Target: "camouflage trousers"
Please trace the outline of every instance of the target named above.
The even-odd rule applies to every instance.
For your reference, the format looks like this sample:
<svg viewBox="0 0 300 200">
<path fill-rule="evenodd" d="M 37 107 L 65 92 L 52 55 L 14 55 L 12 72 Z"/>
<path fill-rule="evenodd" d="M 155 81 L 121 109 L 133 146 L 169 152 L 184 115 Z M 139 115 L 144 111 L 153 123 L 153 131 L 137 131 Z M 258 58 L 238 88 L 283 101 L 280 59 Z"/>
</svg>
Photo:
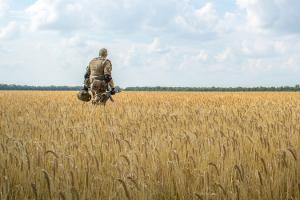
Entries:
<svg viewBox="0 0 300 200">
<path fill-rule="evenodd" d="M 104 96 L 107 89 L 108 85 L 105 81 L 101 80 L 97 80 L 93 79 L 92 78 L 90 87 L 92 94 L 92 103 L 95 104 L 105 104 L 106 102 L 106 100 L 104 101 L 103 97 Z"/>
</svg>

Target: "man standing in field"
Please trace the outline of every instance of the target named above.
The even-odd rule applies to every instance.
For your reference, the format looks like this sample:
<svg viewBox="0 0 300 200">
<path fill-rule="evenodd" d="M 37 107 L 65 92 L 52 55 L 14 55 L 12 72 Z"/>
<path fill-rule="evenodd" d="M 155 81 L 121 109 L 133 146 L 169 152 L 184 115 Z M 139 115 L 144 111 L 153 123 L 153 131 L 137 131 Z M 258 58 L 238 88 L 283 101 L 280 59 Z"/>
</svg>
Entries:
<svg viewBox="0 0 300 200">
<path fill-rule="evenodd" d="M 103 94 L 109 89 L 111 90 L 111 94 L 114 95 L 115 93 L 114 83 L 111 75 L 112 71 L 112 66 L 111 62 L 107 57 L 108 54 L 107 49 L 103 48 L 99 50 L 99 57 L 97 57 L 91 60 L 86 70 L 85 76 L 84 87 L 83 89 L 87 92 L 88 92 L 89 87 L 92 93 L 92 103 L 94 104 L 101 103 L 105 103 L 103 99 Z"/>
</svg>

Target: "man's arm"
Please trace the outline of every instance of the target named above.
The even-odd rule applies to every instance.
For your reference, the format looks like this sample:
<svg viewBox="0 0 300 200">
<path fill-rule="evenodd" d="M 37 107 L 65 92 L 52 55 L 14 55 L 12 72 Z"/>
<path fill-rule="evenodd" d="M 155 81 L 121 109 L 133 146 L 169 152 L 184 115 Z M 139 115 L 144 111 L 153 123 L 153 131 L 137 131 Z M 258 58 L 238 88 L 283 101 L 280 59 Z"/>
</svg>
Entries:
<svg viewBox="0 0 300 200">
<path fill-rule="evenodd" d="M 104 71 L 104 75 L 106 80 L 110 87 L 110 88 L 114 88 L 114 83 L 112 77 L 112 65 L 110 61 L 108 59 L 105 63 Z"/>
<path fill-rule="evenodd" d="M 89 64 L 86 69 L 86 72 L 84 76 L 84 89 L 87 90 L 88 90 L 88 89 L 90 86 L 90 72 L 91 74 Z"/>
</svg>

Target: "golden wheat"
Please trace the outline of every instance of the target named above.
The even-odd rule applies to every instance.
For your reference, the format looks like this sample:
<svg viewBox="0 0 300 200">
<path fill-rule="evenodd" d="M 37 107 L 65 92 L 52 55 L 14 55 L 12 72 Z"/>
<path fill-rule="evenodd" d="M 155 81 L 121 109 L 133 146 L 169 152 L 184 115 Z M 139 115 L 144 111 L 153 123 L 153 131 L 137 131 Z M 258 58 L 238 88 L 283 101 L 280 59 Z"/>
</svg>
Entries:
<svg viewBox="0 0 300 200">
<path fill-rule="evenodd" d="M 0 199 L 208 199 L 300 199 L 300 93 L 163 93 L 125 92 L 115 96 L 115 103 L 109 103 L 106 107 L 96 106 L 78 101 L 74 92 L 0 92 Z"/>
</svg>

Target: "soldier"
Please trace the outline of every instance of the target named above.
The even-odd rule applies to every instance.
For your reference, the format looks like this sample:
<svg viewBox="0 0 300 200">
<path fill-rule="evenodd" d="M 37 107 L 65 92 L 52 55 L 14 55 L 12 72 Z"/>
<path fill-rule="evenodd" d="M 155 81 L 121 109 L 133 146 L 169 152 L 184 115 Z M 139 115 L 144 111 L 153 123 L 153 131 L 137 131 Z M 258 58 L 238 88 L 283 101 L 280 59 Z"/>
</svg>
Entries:
<svg viewBox="0 0 300 200">
<path fill-rule="evenodd" d="M 107 59 L 107 55 L 108 55 L 107 49 L 103 48 L 99 50 L 99 57 L 97 57 L 91 60 L 87 68 L 85 76 L 84 87 L 83 89 L 87 92 L 89 87 L 92 93 L 92 103 L 95 104 L 100 103 L 104 103 L 105 105 L 105 102 L 103 102 L 102 96 L 106 91 L 109 87 L 111 91 L 112 96 L 113 95 L 115 94 L 114 82 L 113 82 L 111 74 L 112 70 L 112 66 L 111 61 Z"/>
</svg>

